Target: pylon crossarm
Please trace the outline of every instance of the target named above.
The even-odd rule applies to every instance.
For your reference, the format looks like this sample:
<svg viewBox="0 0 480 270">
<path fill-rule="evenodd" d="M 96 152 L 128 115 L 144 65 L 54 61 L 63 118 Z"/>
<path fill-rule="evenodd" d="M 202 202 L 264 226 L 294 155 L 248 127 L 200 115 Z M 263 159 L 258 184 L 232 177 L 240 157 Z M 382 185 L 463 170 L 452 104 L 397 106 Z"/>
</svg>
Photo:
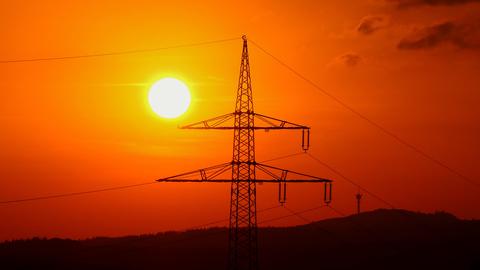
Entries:
<svg viewBox="0 0 480 270">
<path fill-rule="evenodd" d="M 302 148 L 305 152 L 309 149 L 310 141 L 310 127 L 298 124 L 272 117 L 248 111 L 249 112 L 237 112 L 226 114 L 180 127 L 179 128 L 183 129 L 222 130 L 263 130 L 267 131 L 272 130 L 288 129 L 295 130 L 302 130 Z M 235 116 L 240 114 L 246 114 L 253 115 L 257 122 L 263 123 L 263 125 L 255 125 L 237 126 L 233 123 Z"/>
<path fill-rule="evenodd" d="M 231 170 L 231 162 L 227 162 L 229 163 L 224 163 L 192 171 L 156 180 L 156 181 L 161 182 L 173 182 L 176 180 L 191 180 L 200 178 L 202 182 L 203 181 L 211 180 L 225 172 Z M 198 182 L 200 180 L 194 180 Z"/>
<path fill-rule="evenodd" d="M 222 130 L 241 129 L 269 130 L 274 129 L 296 129 L 309 130 L 310 127 L 298 124 L 268 116 L 251 112 L 233 112 L 235 113 L 230 113 L 219 116 L 187 125 L 178 127 L 181 129 L 224 129 Z M 235 115 L 240 113 L 253 114 L 256 120 L 257 118 L 264 125 L 259 125 L 248 127 L 235 127 L 233 123 L 226 122 L 234 119 Z"/>
<path fill-rule="evenodd" d="M 268 183 L 273 183 L 278 184 L 279 182 L 284 183 L 282 182 L 293 183 L 325 183 L 325 181 L 320 179 L 288 179 L 286 180 L 268 179 L 243 180 L 221 179 L 211 179 L 207 180 L 199 179 L 159 179 L 155 181 L 162 182 L 173 182 L 196 183 L 202 182 L 215 183 L 224 183 L 241 182 L 245 182 Z"/>
<path fill-rule="evenodd" d="M 272 181 L 267 181 L 265 182 L 278 183 L 278 200 L 281 205 L 285 204 L 287 200 L 287 183 L 323 183 L 323 197 L 324 203 L 328 204 L 331 202 L 332 194 L 332 180 L 318 177 L 310 175 L 276 167 L 268 165 L 262 164 L 257 163 L 255 167 L 266 174 L 275 179 Z"/>
<path fill-rule="evenodd" d="M 290 170 L 280 168 L 269 165 L 258 163 L 257 162 L 256 167 L 256 168 L 264 172 L 269 175 L 273 178 L 279 181 L 295 182 L 295 181 L 300 183 L 311 182 L 324 182 L 328 183 L 333 182 L 332 180 L 318 177 Z M 294 176 L 296 179 L 298 176 L 298 180 L 288 179 L 287 177 L 290 176 Z M 306 179 L 300 180 L 303 178 L 308 178 Z"/>
<path fill-rule="evenodd" d="M 269 126 L 261 127 L 257 127 L 260 129 L 310 129 L 310 127 L 298 124 L 293 123 L 288 121 L 272 117 L 256 113 L 254 113 L 255 119 L 257 119 L 264 123 L 265 123 Z"/>
<path fill-rule="evenodd" d="M 217 129 L 218 126 L 224 123 L 229 120 L 234 118 L 234 113 L 230 113 L 212 118 L 194 123 L 187 125 L 179 127 L 181 129 Z"/>
<path fill-rule="evenodd" d="M 224 126 L 218 126 L 214 127 L 210 126 L 185 126 L 179 128 L 184 129 L 198 129 L 215 130 L 213 129 L 220 130 L 235 130 L 233 129 L 242 130 L 248 129 L 253 130 L 271 130 L 290 129 L 301 129 L 303 130 L 307 128 L 295 127 L 289 127 L 269 126 L 260 126 L 244 127 Z"/>
<path fill-rule="evenodd" d="M 329 204 L 332 198 L 332 182 L 331 180 L 313 177 L 309 179 L 303 179 L 299 178 L 295 179 L 286 179 L 287 174 L 285 170 L 282 173 L 282 177 L 278 177 L 274 174 L 270 174 L 276 178 L 272 179 L 256 179 L 252 180 L 246 179 L 237 180 L 227 179 L 206 179 L 204 178 L 196 179 L 168 178 L 156 180 L 159 182 L 187 183 L 246 183 L 244 182 L 253 183 L 263 183 L 278 184 L 278 200 L 281 205 L 285 204 L 287 200 L 287 183 L 323 183 L 323 197 L 324 203 Z M 295 172 L 288 171 L 290 173 L 295 174 Z M 302 174 L 298 174 L 301 175 L 306 176 L 308 175 Z"/>
</svg>

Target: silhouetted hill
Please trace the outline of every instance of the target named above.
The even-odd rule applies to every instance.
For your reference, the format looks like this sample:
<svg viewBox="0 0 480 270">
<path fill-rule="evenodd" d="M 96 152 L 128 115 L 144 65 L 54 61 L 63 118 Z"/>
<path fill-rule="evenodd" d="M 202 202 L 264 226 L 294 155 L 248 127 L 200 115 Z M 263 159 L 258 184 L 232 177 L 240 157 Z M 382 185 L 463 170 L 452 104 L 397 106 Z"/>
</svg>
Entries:
<svg viewBox="0 0 480 270">
<path fill-rule="evenodd" d="M 480 220 L 460 220 L 452 215 L 443 212 L 431 214 L 416 213 L 403 210 L 377 210 L 358 215 L 321 221 L 301 226 L 282 228 L 261 228 L 259 233 L 260 263 L 261 269 L 444 269 L 480 269 Z M 77 241 L 65 239 L 35 239 L 6 242 L 0 244 L 0 269 L 155 269 L 225 269 L 227 250 L 227 229 L 223 228 L 204 229 L 184 232 L 169 232 L 152 235 L 133 236 L 114 238 L 97 238 Z"/>
</svg>

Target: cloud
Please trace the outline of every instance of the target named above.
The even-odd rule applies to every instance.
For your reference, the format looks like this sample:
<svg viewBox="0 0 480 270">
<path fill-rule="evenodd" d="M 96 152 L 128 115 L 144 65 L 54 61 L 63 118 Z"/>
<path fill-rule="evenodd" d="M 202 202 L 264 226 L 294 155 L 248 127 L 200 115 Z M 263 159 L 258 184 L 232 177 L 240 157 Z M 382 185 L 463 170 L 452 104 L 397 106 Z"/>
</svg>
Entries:
<svg viewBox="0 0 480 270">
<path fill-rule="evenodd" d="M 352 52 L 348 52 L 335 58 L 332 64 L 335 65 L 339 65 L 343 66 L 352 67 L 352 68 L 358 66 L 362 61 L 363 63 L 363 59 L 359 54 Z"/>
<path fill-rule="evenodd" d="M 476 19 L 475 21 L 466 21 L 462 22 L 450 21 L 423 27 L 415 30 L 402 39 L 397 45 L 397 48 L 403 50 L 431 49 L 445 44 L 449 44 L 462 49 L 480 49 L 480 20 Z"/>
<path fill-rule="evenodd" d="M 375 32 L 381 29 L 386 27 L 388 23 L 388 17 L 383 15 L 371 15 L 363 17 L 360 23 L 357 28 L 357 31 L 362 34 L 367 35 L 373 34 Z"/>
<path fill-rule="evenodd" d="M 460 5 L 464 4 L 477 2 L 479 4 L 480 0 L 386 0 L 391 3 L 396 3 L 397 7 L 402 8 L 418 6 L 426 5 L 431 6 L 449 6 Z"/>
</svg>

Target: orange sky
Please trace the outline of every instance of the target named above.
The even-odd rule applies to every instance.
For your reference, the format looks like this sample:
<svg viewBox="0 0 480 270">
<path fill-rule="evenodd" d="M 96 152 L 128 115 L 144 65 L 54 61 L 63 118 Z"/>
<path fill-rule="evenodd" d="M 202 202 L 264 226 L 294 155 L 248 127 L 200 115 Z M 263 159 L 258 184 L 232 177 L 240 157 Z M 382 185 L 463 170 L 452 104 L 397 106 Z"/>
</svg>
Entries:
<svg viewBox="0 0 480 270">
<path fill-rule="evenodd" d="M 479 183 L 480 91 L 480 22 L 474 15 L 480 12 L 480 3 L 441 5 L 402 0 L 338 1 L 298 1 L 280 4 L 276 1 L 171 1 L 4 1 L 0 2 L 0 60 L 63 56 L 160 47 L 235 37 L 240 37 L 243 33 L 360 112 Z M 231 160 L 232 131 L 178 131 L 177 126 L 233 111 L 242 44 L 239 40 L 226 43 L 148 53 L 62 61 L 0 64 L 0 148 L 0 200 L 5 200 L 139 183 Z M 313 127 L 311 153 L 398 207 L 421 211 L 446 210 L 464 218 L 480 218 L 480 189 L 464 181 L 388 137 L 291 73 L 251 45 L 250 59 L 256 111 Z M 229 186 L 210 184 L 160 184 L 129 190 L 0 206 L 0 240 L 38 236 L 82 237 L 147 233 L 182 228 L 228 217 Z M 152 82 L 167 75 L 184 80 L 191 89 L 192 107 L 180 118 L 167 120 L 156 117 L 147 104 L 147 91 Z M 349 214 L 354 210 L 354 194 L 358 190 L 305 155 L 271 164 L 334 179 L 334 206 Z M 297 152 L 300 148 L 300 133 L 282 132 L 257 132 L 257 161 Z M 289 186 L 288 206 L 299 211 L 321 204 L 321 187 L 307 185 Z M 258 209 L 276 205 L 276 188 L 263 185 L 259 187 Z M 311 220 L 335 216 L 328 208 L 305 214 Z M 289 214 L 284 209 L 278 209 L 259 214 L 259 220 Z M 369 196 L 365 196 L 365 210 L 386 206 Z M 290 225 L 304 222 L 296 216 L 267 225 Z"/>
</svg>

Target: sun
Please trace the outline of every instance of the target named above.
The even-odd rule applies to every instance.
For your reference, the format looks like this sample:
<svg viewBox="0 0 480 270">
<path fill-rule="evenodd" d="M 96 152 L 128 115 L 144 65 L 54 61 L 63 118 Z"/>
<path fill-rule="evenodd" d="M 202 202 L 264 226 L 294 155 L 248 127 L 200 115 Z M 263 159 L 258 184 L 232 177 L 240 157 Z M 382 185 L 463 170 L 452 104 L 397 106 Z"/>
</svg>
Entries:
<svg viewBox="0 0 480 270">
<path fill-rule="evenodd" d="M 153 111 L 158 115 L 165 118 L 175 118 L 185 113 L 188 108 L 190 104 L 191 98 L 190 93 L 187 86 L 182 82 L 176 79 L 172 78 L 164 78 L 159 80 L 152 85 L 149 91 L 148 98 L 149 103 Z"/>
</svg>

